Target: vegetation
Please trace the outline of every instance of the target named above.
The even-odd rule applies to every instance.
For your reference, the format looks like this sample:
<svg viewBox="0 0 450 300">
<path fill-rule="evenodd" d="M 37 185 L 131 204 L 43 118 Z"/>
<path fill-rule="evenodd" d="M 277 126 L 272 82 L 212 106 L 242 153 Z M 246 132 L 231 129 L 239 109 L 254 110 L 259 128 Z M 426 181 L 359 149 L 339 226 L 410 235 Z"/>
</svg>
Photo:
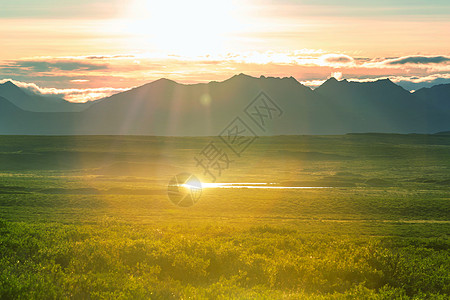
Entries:
<svg viewBox="0 0 450 300">
<path fill-rule="evenodd" d="M 171 177 L 180 172 L 194 172 L 204 181 L 209 180 L 195 165 L 194 156 L 212 139 L 206 138 L 119 137 L 37 137 L 3 136 L 0 141 L 0 299 L 116 299 L 369 299 L 448 299 L 450 292 L 450 219 L 450 137 L 434 135 L 369 135 L 336 136 L 290 136 L 258 139 L 240 158 L 230 155 L 233 161 L 217 182 L 275 182 L 279 184 L 329 188 L 294 190 L 205 189 L 198 204 L 189 208 L 177 208 L 167 199 L 166 186 Z"/>
</svg>

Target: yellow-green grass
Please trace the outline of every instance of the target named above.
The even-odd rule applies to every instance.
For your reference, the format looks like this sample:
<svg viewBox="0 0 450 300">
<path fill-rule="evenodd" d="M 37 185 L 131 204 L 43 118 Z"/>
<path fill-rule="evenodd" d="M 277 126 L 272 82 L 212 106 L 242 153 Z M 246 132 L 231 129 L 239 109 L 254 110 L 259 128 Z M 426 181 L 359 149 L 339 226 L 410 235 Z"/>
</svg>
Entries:
<svg viewBox="0 0 450 300">
<path fill-rule="evenodd" d="M 324 189 L 273 190 L 257 189 L 204 189 L 198 203 L 191 207 L 181 209 L 170 202 L 167 195 L 167 185 L 172 176 L 182 172 L 192 172 L 204 181 L 211 181 L 195 163 L 194 157 L 212 140 L 220 146 L 218 138 L 197 138 L 90 136 L 60 137 L 0 136 L 0 298 L 95 298 L 214 299 L 218 298 L 271 299 L 338 299 L 447 298 L 450 292 L 449 266 L 450 198 L 450 137 L 434 135 L 387 135 L 369 134 L 338 136 L 288 136 L 259 138 L 238 157 L 227 151 L 232 161 L 216 182 L 264 182 L 287 186 L 328 187 Z"/>
</svg>

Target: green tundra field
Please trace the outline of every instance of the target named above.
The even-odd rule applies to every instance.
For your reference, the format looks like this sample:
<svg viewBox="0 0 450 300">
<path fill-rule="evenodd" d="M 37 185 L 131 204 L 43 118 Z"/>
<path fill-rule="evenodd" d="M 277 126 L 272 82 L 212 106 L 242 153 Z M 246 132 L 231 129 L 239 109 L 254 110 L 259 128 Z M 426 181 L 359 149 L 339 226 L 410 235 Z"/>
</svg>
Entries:
<svg viewBox="0 0 450 300">
<path fill-rule="evenodd" d="M 339 136 L 294 136 L 260 137 L 238 157 L 226 149 L 231 162 L 215 181 L 221 183 L 271 183 L 280 189 L 204 188 L 197 204 L 190 207 L 178 207 L 169 200 L 166 187 L 173 176 L 185 172 L 194 174 L 205 183 L 213 181 L 193 159 L 213 140 L 219 145 L 217 138 L 120 136 L 0 136 L 0 299 L 449 299 L 450 292 L 450 135 L 351 134 Z M 286 189 L 280 187 L 308 187 L 304 189 Z"/>
</svg>

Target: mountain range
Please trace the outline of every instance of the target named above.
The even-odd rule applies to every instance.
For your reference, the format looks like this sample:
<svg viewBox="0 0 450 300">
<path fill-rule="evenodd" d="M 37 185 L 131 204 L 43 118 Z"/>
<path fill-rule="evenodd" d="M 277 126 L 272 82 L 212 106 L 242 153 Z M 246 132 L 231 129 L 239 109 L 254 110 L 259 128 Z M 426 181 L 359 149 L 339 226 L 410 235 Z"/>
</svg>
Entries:
<svg viewBox="0 0 450 300">
<path fill-rule="evenodd" d="M 209 136 L 220 134 L 238 116 L 256 135 L 330 134 L 360 133 L 369 132 L 398 133 L 432 133 L 450 131 L 450 84 L 439 85 L 429 88 L 424 88 L 411 93 L 387 79 L 370 82 L 355 82 L 330 78 L 314 91 L 303 85 L 292 77 L 279 78 L 262 76 L 258 78 L 240 74 L 221 82 L 212 82 L 187 85 L 166 79 L 160 79 L 136 88 L 84 105 L 74 104 L 63 100 L 27 93 L 9 81 L 0 86 L 0 134 L 67 135 L 77 134 L 114 135 Z M 261 127 L 245 113 L 246 107 L 262 93 L 268 97 L 270 103 L 279 109 L 276 115 L 268 117 L 271 112 L 263 107 L 258 117 L 265 116 L 265 128 Z"/>
</svg>

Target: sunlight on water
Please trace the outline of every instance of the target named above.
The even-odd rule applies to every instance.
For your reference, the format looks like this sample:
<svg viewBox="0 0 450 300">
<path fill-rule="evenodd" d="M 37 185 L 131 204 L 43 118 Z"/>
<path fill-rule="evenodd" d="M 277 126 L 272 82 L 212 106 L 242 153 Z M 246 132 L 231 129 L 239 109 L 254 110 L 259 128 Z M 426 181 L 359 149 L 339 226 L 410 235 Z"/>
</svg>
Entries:
<svg viewBox="0 0 450 300">
<path fill-rule="evenodd" d="M 307 187 L 301 186 L 303 187 L 295 186 L 279 186 L 275 183 L 202 183 L 202 188 L 238 188 L 259 189 L 314 189 L 331 188 L 329 187 Z"/>
</svg>

